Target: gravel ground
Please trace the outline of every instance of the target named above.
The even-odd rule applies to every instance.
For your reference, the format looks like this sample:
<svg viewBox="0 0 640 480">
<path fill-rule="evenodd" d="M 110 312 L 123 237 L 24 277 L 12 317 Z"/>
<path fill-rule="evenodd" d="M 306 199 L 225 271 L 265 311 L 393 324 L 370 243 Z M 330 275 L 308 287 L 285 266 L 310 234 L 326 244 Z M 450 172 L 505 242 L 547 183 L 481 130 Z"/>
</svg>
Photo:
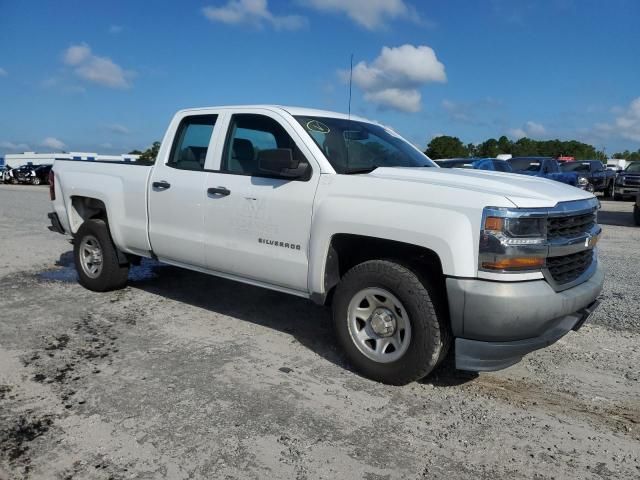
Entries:
<svg viewBox="0 0 640 480">
<path fill-rule="evenodd" d="M 601 307 L 588 324 L 549 348 L 529 355 L 519 364 L 501 372 L 473 375 L 443 370 L 427 380 L 400 388 L 376 384 L 353 373 L 334 344 L 327 310 L 300 299 L 147 261 L 132 271 L 130 286 L 121 291 L 98 295 L 77 285 L 68 240 L 45 229 L 48 201 L 46 188 L 0 186 L 0 479 L 119 479 L 326 478 L 401 479 L 640 478 L 640 248 L 640 229 L 631 226 L 631 202 L 603 202 L 601 257 L 608 274 Z"/>
</svg>

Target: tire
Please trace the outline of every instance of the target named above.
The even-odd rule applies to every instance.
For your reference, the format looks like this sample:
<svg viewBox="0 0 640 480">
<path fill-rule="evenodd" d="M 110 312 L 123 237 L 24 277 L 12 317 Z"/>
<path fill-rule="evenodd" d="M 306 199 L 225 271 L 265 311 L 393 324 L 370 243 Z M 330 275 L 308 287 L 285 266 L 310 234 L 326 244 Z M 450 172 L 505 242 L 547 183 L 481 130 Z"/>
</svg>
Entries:
<svg viewBox="0 0 640 480">
<path fill-rule="evenodd" d="M 333 322 L 338 341 L 352 364 L 361 374 L 373 380 L 394 385 L 403 385 L 427 376 L 446 355 L 450 341 L 450 334 L 443 315 L 438 313 L 434 303 L 436 299 L 435 290 L 428 281 L 421 281 L 416 273 L 402 264 L 389 260 L 372 260 L 357 265 L 347 272 L 337 287 L 333 302 Z M 381 336 L 377 334 L 372 323 L 374 315 L 387 320 L 381 325 L 395 327 L 392 337 L 388 330 Z M 380 332 L 381 321 L 376 324 Z"/>
<path fill-rule="evenodd" d="M 612 198 L 613 196 L 613 192 L 614 188 L 613 181 L 610 181 L 604 190 L 603 194 L 605 198 Z"/>
<path fill-rule="evenodd" d="M 101 219 L 91 219 L 84 222 L 79 228 L 74 240 L 74 260 L 79 279 L 79 283 L 86 288 L 93 291 L 102 292 L 124 288 L 127 284 L 129 265 L 119 265 L 117 250 L 111 238 L 106 222 Z"/>
<path fill-rule="evenodd" d="M 31 184 L 34 185 L 40 185 L 42 182 L 40 178 L 36 176 L 31 180 Z"/>
<path fill-rule="evenodd" d="M 633 213 L 634 217 L 634 222 L 636 226 L 640 226 L 640 207 L 636 204 L 635 206 L 634 204 L 634 209 Z"/>
</svg>

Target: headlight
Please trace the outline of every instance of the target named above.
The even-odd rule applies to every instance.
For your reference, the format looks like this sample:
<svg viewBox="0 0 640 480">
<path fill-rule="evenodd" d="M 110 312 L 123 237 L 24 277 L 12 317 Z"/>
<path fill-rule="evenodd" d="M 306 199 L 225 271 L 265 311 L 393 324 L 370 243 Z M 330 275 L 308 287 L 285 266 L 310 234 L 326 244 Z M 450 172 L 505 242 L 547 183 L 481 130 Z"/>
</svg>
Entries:
<svg viewBox="0 0 640 480">
<path fill-rule="evenodd" d="M 589 184 L 589 182 L 587 178 L 582 176 L 580 177 L 579 177 L 577 182 L 579 186 L 585 186 Z"/>
<path fill-rule="evenodd" d="M 545 211 L 535 212 L 512 209 L 485 208 L 483 215 L 479 254 L 479 269 L 484 271 L 505 272 L 538 271 L 545 266 L 545 259 L 547 254 L 546 235 L 547 216 Z"/>
<path fill-rule="evenodd" d="M 624 183 L 624 176 L 618 176 L 616 179 L 615 183 L 619 185 L 623 185 Z"/>
</svg>

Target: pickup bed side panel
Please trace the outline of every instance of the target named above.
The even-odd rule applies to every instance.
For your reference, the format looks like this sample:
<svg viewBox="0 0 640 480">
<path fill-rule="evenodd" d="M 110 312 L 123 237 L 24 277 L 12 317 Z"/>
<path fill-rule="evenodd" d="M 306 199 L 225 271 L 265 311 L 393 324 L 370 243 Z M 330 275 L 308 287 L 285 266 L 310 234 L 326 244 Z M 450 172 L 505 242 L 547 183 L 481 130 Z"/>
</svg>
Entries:
<svg viewBox="0 0 640 480">
<path fill-rule="evenodd" d="M 73 197 L 86 197 L 102 201 L 106 208 L 110 232 L 116 245 L 125 252 L 141 255 L 148 255 L 151 248 L 148 240 L 147 229 L 147 185 L 152 166 L 115 163 L 102 163 L 87 161 L 55 161 L 54 168 L 58 192 L 62 193 L 65 216 L 63 221 L 69 227 L 70 233 L 75 234 L 84 220 L 73 207 Z M 57 197 L 56 204 L 60 201 Z"/>
</svg>

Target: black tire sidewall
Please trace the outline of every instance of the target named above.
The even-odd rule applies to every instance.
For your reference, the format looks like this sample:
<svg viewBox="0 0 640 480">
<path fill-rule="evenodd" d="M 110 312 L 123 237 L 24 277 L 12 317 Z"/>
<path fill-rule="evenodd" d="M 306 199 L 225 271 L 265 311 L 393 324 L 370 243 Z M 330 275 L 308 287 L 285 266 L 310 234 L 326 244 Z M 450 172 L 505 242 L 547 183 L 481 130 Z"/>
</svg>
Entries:
<svg viewBox="0 0 640 480">
<path fill-rule="evenodd" d="M 411 270 L 397 263 L 384 260 L 374 260 L 357 266 L 345 275 L 336 292 L 333 303 L 333 312 L 334 326 L 338 340 L 356 369 L 368 378 L 391 384 L 405 384 L 426 376 L 437 365 L 442 347 L 441 343 L 440 324 L 427 288 Z M 354 295 L 363 289 L 376 287 L 389 291 L 401 301 L 409 317 L 411 324 L 411 342 L 407 351 L 402 357 L 392 363 L 378 363 L 365 356 L 354 343 L 349 332 L 347 314 L 349 304 Z M 398 268 L 403 270 L 401 278 L 397 278 Z M 411 275 L 414 281 L 406 281 Z"/>
<path fill-rule="evenodd" d="M 84 222 L 79 228 L 74 240 L 74 260 L 79 279 L 79 283 L 89 290 L 101 292 L 122 288 L 126 284 L 128 271 L 128 266 L 119 264 L 116 248 L 111 238 L 106 222 L 101 219 L 91 219 Z M 102 250 L 103 263 L 100 275 L 96 278 L 92 278 L 86 275 L 80 263 L 80 246 L 82 239 L 89 235 L 95 237 L 99 243 Z"/>
</svg>

